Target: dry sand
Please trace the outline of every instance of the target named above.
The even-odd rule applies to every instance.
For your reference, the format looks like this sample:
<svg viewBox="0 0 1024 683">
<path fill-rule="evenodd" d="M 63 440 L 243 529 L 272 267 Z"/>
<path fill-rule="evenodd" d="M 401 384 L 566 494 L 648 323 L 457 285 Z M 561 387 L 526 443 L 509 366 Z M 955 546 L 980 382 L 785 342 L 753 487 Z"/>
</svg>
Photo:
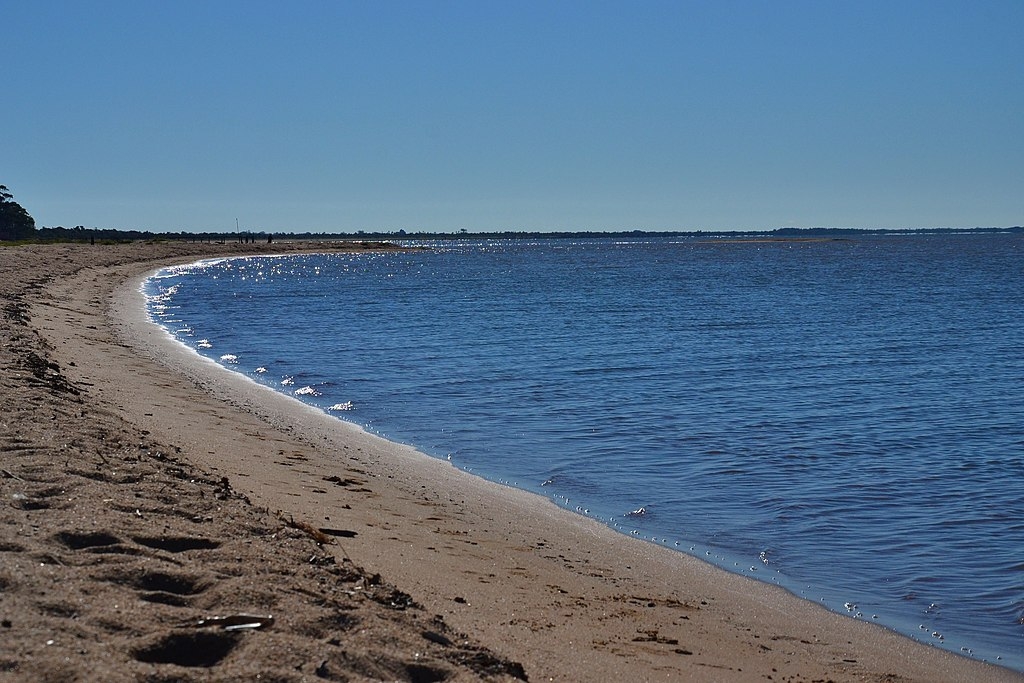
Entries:
<svg viewBox="0 0 1024 683">
<path fill-rule="evenodd" d="M 381 440 L 202 360 L 144 320 L 137 282 L 158 265 L 216 255 L 334 249 L 334 244 L 217 245 L 135 244 L 0 247 L 0 294 L 3 298 L 0 358 L 0 679 L 33 681 L 312 680 L 803 681 L 1021 681 L 1022 675 L 932 648 L 694 559 L 620 534 L 531 494 L 494 485 L 404 447 Z M 274 617 L 259 628 L 229 630 L 209 619 L 242 614 Z"/>
</svg>

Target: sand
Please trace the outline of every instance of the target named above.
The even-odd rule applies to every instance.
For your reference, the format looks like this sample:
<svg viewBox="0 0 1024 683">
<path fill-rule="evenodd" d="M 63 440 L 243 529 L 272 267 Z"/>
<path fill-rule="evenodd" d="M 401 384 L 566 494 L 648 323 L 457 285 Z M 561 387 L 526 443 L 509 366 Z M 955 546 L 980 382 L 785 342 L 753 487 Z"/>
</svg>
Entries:
<svg viewBox="0 0 1024 683">
<path fill-rule="evenodd" d="M 258 680 L 805 681 L 1021 681 L 1023 675 L 918 643 L 872 624 L 828 612 L 779 588 L 722 571 L 696 559 L 617 533 L 529 493 L 487 482 L 405 447 L 389 443 L 204 361 L 145 320 L 137 282 L 158 266 L 215 255 L 337 249 L 337 244 L 234 245 L 139 243 L 128 245 L 55 245 L 0 248 L 0 370 L 0 680 Z"/>
</svg>

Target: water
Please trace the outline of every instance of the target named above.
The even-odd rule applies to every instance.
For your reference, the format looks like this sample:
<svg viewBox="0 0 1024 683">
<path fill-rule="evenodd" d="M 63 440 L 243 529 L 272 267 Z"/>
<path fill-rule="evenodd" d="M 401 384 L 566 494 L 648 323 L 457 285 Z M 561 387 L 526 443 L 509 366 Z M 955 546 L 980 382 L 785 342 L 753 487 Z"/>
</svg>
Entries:
<svg viewBox="0 0 1024 683">
<path fill-rule="evenodd" d="M 497 481 L 532 490 L 623 531 L 776 584 L 852 617 L 881 623 L 925 642 L 1024 671 L 1024 238 L 1011 235 L 943 235 L 778 243 L 685 239 L 499 241 L 432 244 L 432 250 L 414 253 L 307 255 L 215 261 L 167 270 L 147 284 L 152 314 L 181 340 L 232 368 L 385 436 Z"/>
</svg>

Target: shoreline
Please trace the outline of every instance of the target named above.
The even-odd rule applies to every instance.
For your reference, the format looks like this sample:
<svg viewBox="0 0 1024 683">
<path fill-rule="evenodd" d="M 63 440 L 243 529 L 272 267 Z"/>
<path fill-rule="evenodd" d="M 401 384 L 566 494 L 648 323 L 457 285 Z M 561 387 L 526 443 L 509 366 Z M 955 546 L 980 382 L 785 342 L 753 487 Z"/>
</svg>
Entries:
<svg viewBox="0 0 1024 683">
<path fill-rule="evenodd" d="M 852 618 L 856 617 L 867 623 L 872 623 L 921 643 L 957 654 L 963 645 L 963 653 L 973 659 L 992 662 L 1014 669 L 1022 666 L 1013 646 L 979 648 L 982 641 L 965 638 L 961 633 L 956 633 L 950 624 L 926 629 L 918 624 L 929 624 L 928 617 L 910 614 L 904 603 L 903 612 L 892 616 L 892 612 L 902 608 L 897 602 L 872 601 L 862 585 L 858 595 L 836 589 L 834 582 L 809 584 L 808 581 L 797 581 L 765 566 L 749 557 L 742 567 L 755 564 L 745 571 L 740 567 L 745 558 L 739 552 L 731 553 L 708 544 L 706 538 L 688 537 L 686 541 L 675 540 L 670 530 L 631 531 L 629 514 L 620 517 L 583 513 L 580 511 L 595 500 L 584 501 L 573 512 L 572 506 L 560 503 L 545 494 L 548 489 L 511 483 L 518 477 L 507 474 L 504 478 L 491 477 L 485 462 L 463 471 L 499 485 L 492 495 L 507 495 L 504 487 L 523 490 L 537 496 L 534 505 L 552 505 L 575 516 L 588 517 L 613 530 L 623 538 L 630 535 L 648 543 L 681 553 L 735 574 L 749 577 L 770 585 L 780 586 L 794 596 L 824 607 L 834 613 Z M 253 397 L 242 401 L 249 412 L 260 412 L 261 395 L 266 395 L 264 402 L 277 406 L 272 415 L 265 410 L 261 413 L 265 419 L 279 425 L 288 419 L 289 413 L 310 410 L 318 416 L 331 418 L 322 420 L 312 415 L 302 421 L 299 431 L 308 433 L 330 433 L 340 421 L 344 426 L 337 426 L 345 439 L 344 431 L 353 426 L 359 439 L 369 440 L 372 448 L 387 449 L 411 447 L 409 457 L 421 457 L 445 462 L 443 451 L 440 456 L 436 449 L 427 457 L 414 440 L 397 441 L 398 446 L 385 435 L 381 441 L 376 438 L 379 435 L 364 430 L 358 424 L 344 419 L 352 413 L 333 414 L 324 407 L 334 400 L 325 402 L 321 399 L 315 402 L 303 400 L 297 392 L 293 395 L 291 390 L 315 380 L 307 378 L 295 386 L 276 387 L 264 378 L 295 373 L 297 378 L 304 369 L 323 379 L 322 368 L 316 365 L 291 370 L 276 369 L 265 376 L 252 372 L 253 366 L 265 364 L 270 368 L 273 356 L 260 355 L 258 360 L 247 343 L 242 348 L 250 348 L 247 354 L 248 366 L 218 362 L 217 357 L 224 349 L 209 355 L 208 352 L 194 347 L 195 340 L 183 337 L 176 331 L 184 325 L 179 311 L 169 311 L 164 314 L 176 319 L 168 325 L 169 330 L 163 335 L 148 335 L 145 341 L 141 337 L 149 326 L 135 319 L 131 322 L 140 329 L 132 334 L 137 340 L 133 345 L 140 349 L 167 347 L 160 354 L 169 365 L 169 357 L 178 373 L 202 382 L 201 377 L 209 378 L 202 383 L 230 402 L 238 402 L 235 397 Z M 139 310 L 145 305 L 142 299 L 128 305 L 120 319 L 136 318 Z M 142 276 L 130 284 L 124 294 L 128 297 L 158 270 Z M 436 487 L 438 489 L 457 487 L 457 481 L 448 481 L 444 468 L 437 475 L 441 480 Z M 194 335 L 190 332 L 187 337 L 212 336 L 218 347 L 222 341 L 220 334 L 209 330 Z M 156 282 L 162 287 L 179 281 L 176 279 Z M 616 507 L 627 511 L 637 505 L 627 507 L 622 500 Z M 336 332 L 339 339 L 347 335 L 343 329 Z M 871 613 L 877 610 L 888 610 L 877 617 Z M 842 581 L 851 577 L 833 577 L 833 581 Z M 855 603 L 869 606 L 849 608 Z M 204 370 L 197 372 L 194 368 L 197 364 Z M 659 544 L 657 536 L 667 536 Z M 436 406 L 426 410 L 437 413 Z M 254 267 L 251 262 L 246 267 L 251 270 Z M 186 323 L 193 324 L 189 315 Z M 406 456 L 394 455 L 396 460 Z M 279 395 L 287 400 L 280 402 Z M 900 574 L 893 574 L 894 581 Z M 943 632 L 940 640 L 938 630 Z"/>
<path fill-rule="evenodd" d="M 261 507 L 338 533 L 335 543 L 318 549 L 382 576 L 443 621 L 507 660 L 519 662 L 531 680 L 594 680 L 602 677 L 689 680 L 950 680 L 1024 680 L 1023 675 L 922 644 L 878 626 L 835 614 L 775 586 L 727 572 L 683 553 L 625 536 L 597 521 L 563 509 L 539 495 L 489 482 L 408 447 L 393 444 L 205 359 L 147 320 L 136 283 L 158 266 L 214 256 L 280 253 L 281 244 L 269 250 L 219 248 L 218 253 L 137 245 L 111 256 L 119 247 L 75 247 L 62 249 L 80 273 L 30 293 L 31 327 L 51 345 L 53 359 L 94 409 L 103 407 L 153 441 L 180 449 L 181 457 Z M 112 262 L 90 269 L 90 249 Z M 57 252 L 58 248 L 32 247 L 33 252 Z"/>
</svg>

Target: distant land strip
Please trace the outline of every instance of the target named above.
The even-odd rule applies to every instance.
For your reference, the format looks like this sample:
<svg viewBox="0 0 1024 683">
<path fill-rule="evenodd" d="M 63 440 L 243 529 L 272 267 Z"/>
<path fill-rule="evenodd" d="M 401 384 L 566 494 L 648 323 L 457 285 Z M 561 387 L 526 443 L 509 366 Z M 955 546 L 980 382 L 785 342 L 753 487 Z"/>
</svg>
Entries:
<svg viewBox="0 0 1024 683">
<path fill-rule="evenodd" d="M 656 231 L 634 230 L 612 231 L 564 231 L 548 232 L 507 230 L 470 232 L 464 229 L 452 232 L 366 231 L 329 233 L 325 232 L 280 232 L 246 230 L 230 232 L 204 231 L 155 232 L 144 230 L 127 230 L 78 226 L 71 228 L 59 226 L 37 228 L 32 237 L 22 242 L 80 241 L 125 242 L 155 240 L 198 242 L 271 242 L 275 240 L 471 240 L 496 239 L 663 238 L 667 237 L 690 238 L 793 239 L 828 238 L 877 235 L 924 235 L 998 233 L 1024 234 L 1024 227 L 924 228 L 781 228 L 770 230 L 745 230 L 723 231 L 694 230 L 690 231 Z"/>
</svg>

